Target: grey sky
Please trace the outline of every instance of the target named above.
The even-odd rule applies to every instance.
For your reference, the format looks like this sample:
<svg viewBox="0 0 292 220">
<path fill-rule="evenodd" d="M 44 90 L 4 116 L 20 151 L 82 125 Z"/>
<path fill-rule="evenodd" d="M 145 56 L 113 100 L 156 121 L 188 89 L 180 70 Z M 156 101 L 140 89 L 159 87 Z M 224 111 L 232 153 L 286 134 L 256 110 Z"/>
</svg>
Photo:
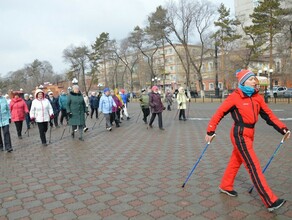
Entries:
<svg viewBox="0 0 292 220">
<path fill-rule="evenodd" d="M 0 73 L 3 77 L 10 71 L 15 71 L 21 68 L 26 64 L 33 62 L 34 58 L 42 61 L 47 60 L 53 65 L 54 69 L 57 73 L 63 73 L 69 66 L 63 62 L 62 54 L 65 48 L 72 44 L 76 46 L 92 44 L 97 36 L 104 31 L 110 33 L 110 38 L 119 40 L 125 38 L 133 29 L 137 25 L 144 27 L 145 22 L 149 14 L 155 11 L 156 7 L 164 4 L 170 0 L 0 0 L 0 26 L 1 30 L 0 47 Z M 233 0 L 210 0 L 218 5 L 222 2 L 234 12 Z"/>
</svg>

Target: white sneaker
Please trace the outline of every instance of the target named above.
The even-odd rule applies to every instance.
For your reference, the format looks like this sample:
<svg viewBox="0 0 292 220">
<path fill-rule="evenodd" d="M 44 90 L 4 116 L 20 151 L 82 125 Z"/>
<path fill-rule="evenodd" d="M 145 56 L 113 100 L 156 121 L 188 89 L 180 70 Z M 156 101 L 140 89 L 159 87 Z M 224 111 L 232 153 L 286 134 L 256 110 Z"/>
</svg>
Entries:
<svg viewBox="0 0 292 220">
<path fill-rule="evenodd" d="M 87 132 L 88 128 L 86 127 L 82 130 L 85 132 Z"/>
<path fill-rule="evenodd" d="M 105 128 L 109 131 L 113 130 L 112 129 L 112 127 Z"/>
</svg>

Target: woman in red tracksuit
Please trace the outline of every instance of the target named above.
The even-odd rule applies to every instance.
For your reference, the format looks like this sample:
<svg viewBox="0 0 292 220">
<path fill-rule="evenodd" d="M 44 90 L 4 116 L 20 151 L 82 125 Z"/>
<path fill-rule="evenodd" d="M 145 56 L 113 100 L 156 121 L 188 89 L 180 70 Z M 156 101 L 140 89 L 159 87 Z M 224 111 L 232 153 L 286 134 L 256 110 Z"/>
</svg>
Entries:
<svg viewBox="0 0 292 220">
<path fill-rule="evenodd" d="M 255 76 L 255 74 L 248 70 L 240 70 L 237 74 L 239 84 L 237 89 L 231 94 L 227 98 L 218 109 L 209 122 L 207 129 L 207 134 L 205 138 L 207 142 L 211 141 L 213 135 L 219 122 L 224 116 L 230 112 L 234 122 L 230 134 L 231 139 L 233 146 L 233 151 L 220 185 L 219 190 L 223 193 L 225 193 L 230 196 L 237 196 L 237 192 L 233 188 L 235 177 L 242 163 L 247 170 L 253 183 L 259 194 L 263 202 L 270 212 L 281 207 L 286 201 L 282 199 L 279 199 L 272 191 L 268 185 L 261 169 L 259 161 L 253 148 L 254 133 L 255 131 L 254 127 L 259 115 L 271 126 L 272 126 L 280 133 L 284 135 L 288 132 L 288 127 L 276 117 L 264 101 L 263 97 L 259 94 L 256 88 L 258 81 Z"/>
</svg>

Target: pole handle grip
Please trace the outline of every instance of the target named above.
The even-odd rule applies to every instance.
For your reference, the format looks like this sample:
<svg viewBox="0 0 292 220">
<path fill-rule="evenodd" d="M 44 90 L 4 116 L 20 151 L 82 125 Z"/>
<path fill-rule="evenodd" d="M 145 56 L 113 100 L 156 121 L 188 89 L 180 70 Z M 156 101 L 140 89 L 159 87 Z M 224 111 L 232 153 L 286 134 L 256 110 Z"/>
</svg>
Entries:
<svg viewBox="0 0 292 220">
<path fill-rule="evenodd" d="M 287 139 L 291 132 L 290 131 L 289 129 L 283 137 L 281 141 L 282 144 L 286 139 Z"/>
<path fill-rule="evenodd" d="M 211 140 L 207 143 L 210 144 L 212 142 L 216 135 L 217 134 L 213 134 Z"/>
</svg>

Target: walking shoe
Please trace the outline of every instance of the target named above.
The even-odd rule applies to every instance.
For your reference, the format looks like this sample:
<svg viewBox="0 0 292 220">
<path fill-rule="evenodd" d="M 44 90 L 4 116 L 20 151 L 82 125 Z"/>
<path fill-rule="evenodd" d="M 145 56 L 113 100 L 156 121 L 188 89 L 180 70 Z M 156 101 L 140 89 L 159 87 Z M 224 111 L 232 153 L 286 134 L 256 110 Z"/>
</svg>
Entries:
<svg viewBox="0 0 292 220">
<path fill-rule="evenodd" d="M 153 126 L 149 124 L 149 128 L 153 128 Z"/>
<path fill-rule="evenodd" d="M 72 138 L 74 138 L 75 135 L 74 131 L 72 132 L 71 133 Z"/>
<path fill-rule="evenodd" d="M 88 128 L 86 127 L 82 130 L 85 132 L 89 131 L 88 130 Z"/>
<path fill-rule="evenodd" d="M 106 128 L 108 131 L 111 131 L 112 129 L 113 128 L 110 127 Z"/>
<path fill-rule="evenodd" d="M 166 130 L 162 127 L 158 129 L 162 130 Z"/>
<path fill-rule="evenodd" d="M 18 136 L 18 139 L 22 139 L 22 136 Z"/>
<path fill-rule="evenodd" d="M 49 145 L 47 143 L 43 143 L 42 146 L 45 147 Z"/>
<path fill-rule="evenodd" d="M 130 120 L 130 117 L 127 117 L 127 120 Z"/>
<path fill-rule="evenodd" d="M 9 153 L 10 153 L 14 150 L 12 148 L 6 151 L 8 152 Z"/>
<path fill-rule="evenodd" d="M 233 191 L 224 190 L 219 187 L 219 191 L 222 193 L 224 193 L 230 196 L 234 197 L 238 196 L 238 193 L 236 191 L 232 190 Z"/>
<path fill-rule="evenodd" d="M 84 141 L 83 137 L 79 137 L 80 142 L 81 141 Z"/>
<path fill-rule="evenodd" d="M 281 207 L 281 206 L 287 201 L 283 199 L 279 199 L 275 201 L 268 209 L 269 212 L 272 212 L 277 209 Z"/>
</svg>

